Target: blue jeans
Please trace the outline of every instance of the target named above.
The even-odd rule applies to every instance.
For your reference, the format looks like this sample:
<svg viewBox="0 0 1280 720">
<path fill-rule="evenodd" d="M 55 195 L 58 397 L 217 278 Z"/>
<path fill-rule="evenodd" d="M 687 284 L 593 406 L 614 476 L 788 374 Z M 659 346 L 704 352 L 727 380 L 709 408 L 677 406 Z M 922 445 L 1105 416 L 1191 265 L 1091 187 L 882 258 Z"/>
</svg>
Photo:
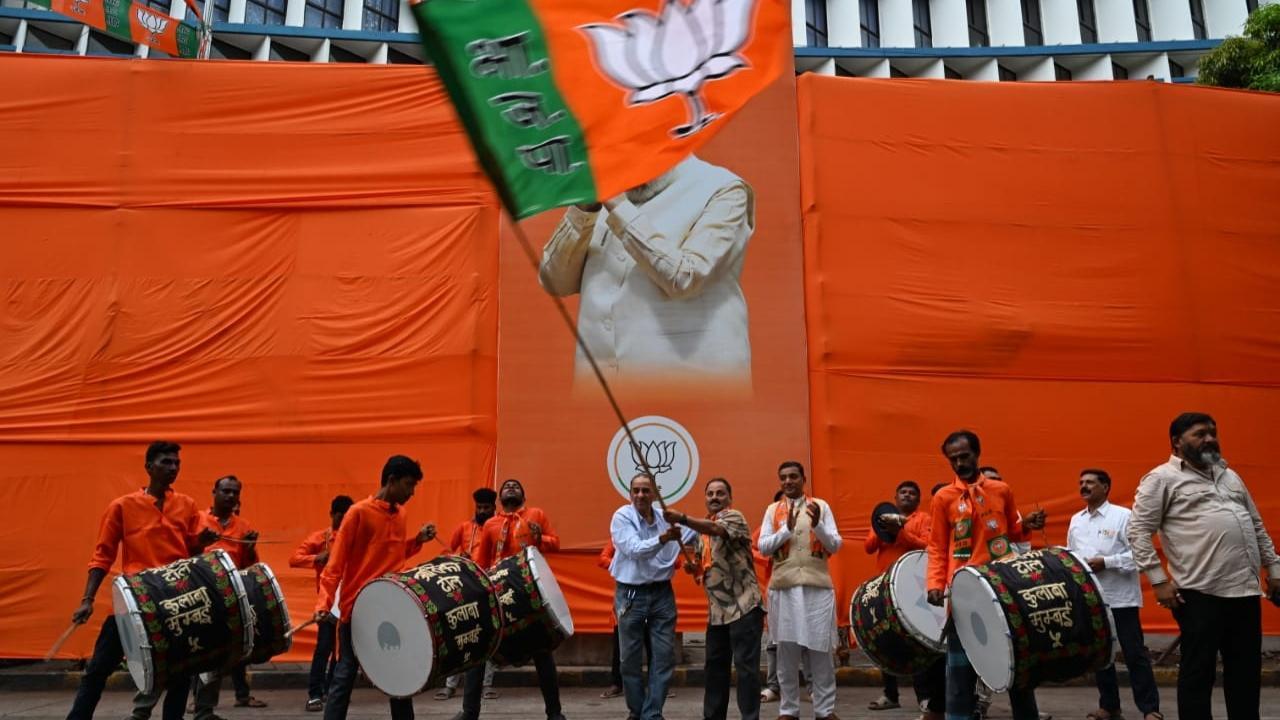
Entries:
<svg viewBox="0 0 1280 720">
<path fill-rule="evenodd" d="M 947 648 L 945 659 L 945 716 L 947 720 L 971 720 L 976 712 L 974 694 L 978 677 L 967 656 L 953 625 L 949 623 L 946 630 Z M 1038 720 L 1038 709 L 1033 689 L 1009 689 L 1008 694 L 1014 720 Z M 934 697 L 930 694 L 930 710 L 935 708 Z"/>
<path fill-rule="evenodd" d="M 624 693 L 630 715 L 641 720 L 661 720 L 667 692 L 673 674 L 676 613 L 675 597 L 670 581 L 640 585 L 618 583 L 615 593 L 615 611 L 618 618 L 621 664 Z M 647 692 L 642 669 L 642 655 L 646 635 L 651 647 Z"/>
</svg>

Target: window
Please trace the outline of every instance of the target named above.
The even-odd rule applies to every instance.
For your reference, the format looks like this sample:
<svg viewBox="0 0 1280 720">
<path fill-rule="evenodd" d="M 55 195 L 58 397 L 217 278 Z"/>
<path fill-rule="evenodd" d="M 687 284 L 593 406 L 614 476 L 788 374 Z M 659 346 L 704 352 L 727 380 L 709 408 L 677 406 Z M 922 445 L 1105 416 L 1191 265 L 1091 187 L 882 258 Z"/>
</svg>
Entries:
<svg viewBox="0 0 1280 720">
<path fill-rule="evenodd" d="M 1097 25 L 1095 6 L 1094 0 L 1077 0 L 1078 19 L 1080 28 L 1081 42 L 1087 44 L 1098 43 Z"/>
<path fill-rule="evenodd" d="M 1018 80 L 1018 74 L 1004 65 L 998 65 L 998 76 L 1000 81 L 1005 82 L 1013 82 Z"/>
<path fill-rule="evenodd" d="M 213 4 L 211 22 L 229 22 L 229 12 L 230 0 L 213 0 Z"/>
<path fill-rule="evenodd" d="M 270 59 L 300 62 L 308 62 L 312 59 L 310 54 L 290 47 L 272 39 L 269 53 Z"/>
<path fill-rule="evenodd" d="M 1185 77 L 1185 71 L 1184 67 L 1175 61 L 1169 60 L 1169 65 L 1171 78 L 1181 78 Z"/>
<path fill-rule="evenodd" d="M 1258 9 L 1258 0 L 1246 0 L 1246 4 L 1247 12 L 1251 14 Z"/>
<path fill-rule="evenodd" d="M 1073 79 L 1072 71 L 1060 64 L 1055 62 L 1054 65 L 1055 80 L 1062 81 L 1069 81 Z"/>
<path fill-rule="evenodd" d="M 812 47 L 826 47 L 828 43 L 827 18 L 827 11 L 826 0 L 805 0 L 806 10 L 806 43 Z"/>
<path fill-rule="evenodd" d="M 351 51 L 341 47 L 335 44 L 331 44 L 330 51 L 330 61 L 338 63 L 366 63 L 365 58 Z"/>
<path fill-rule="evenodd" d="M 945 79 L 960 80 L 964 79 L 962 74 L 958 71 L 949 66 L 944 64 L 944 75 Z"/>
<path fill-rule="evenodd" d="M 404 64 L 419 65 L 423 64 L 421 60 L 406 53 L 393 48 L 388 48 L 387 60 L 388 64 Z"/>
<path fill-rule="evenodd" d="M 1129 79 L 1129 74 L 1126 68 L 1114 62 L 1112 62 L 1113 79 L 1118 80 L 1125 80 Z"/>
<path fill-rule="evenodd" d="M 398 32 L 400 0 L 365 0 L 362 26 L 365 31 Z"/>
<path fill-rule="evenodd" d="M 1205 14 L 1203 4 L 1203 0 L 1189 0 L 1190 7 L 1190 11 L 1194 37 L 1197 39 L 1206 39 L 1207 35 L 1206 29 Z"/>
<path fill-rule="evenodd" d="M 880 48 L 880 26 L 878 0 L 859 0 L 860 6 L 860 18 L 862 47 L 873 48 Z"/>
<path fill-rule="evenodd" d="M 929 0 L 912 0 L 915 46 L 919 48 L 932 48 L 932 37 L 931 18 Z"/>
<path fill-rule="evenodd" d="M 1039 0 L 1021 0 L 1021 5 L 1024 30 L 1024 41 L 1027 46 L 1034 46 L 1043 45 L 1043 34 Z"/>
<path fill-rule="evenodd" d="M 890 65 L 890 78 L 906 78 L 910 76 L 900 69 L 895 66 Z"/>
<path fill-rule="evenodd" d="M 143 4 L 147 7 L 167 15 L 171 13 L 171 4 L 169 0 L 144 0 Z"/>
<path fill-rule="evenodd" d="M 244 60 L 248 60 L 252 59 L 252 53 L 228 42 L 221 40 L 215 39 L 211 41 L 210 52 L 210 57 L 217 59 Z"/>
<path fill-rule="evenodd" d="M 122 40 L 106 33 L 91 28 L 89 32 L 86 55 L 116 55 L 129 56 L 133 55 L 135 49 L 133 43 Z"/>
<path fill-rule="evenodd" d="M 247 0 L 246 6 L 245 23 L 263 25 L 283 25 L 285 21 L 286 0 Z"/>
<path fill-rule="evenodd" d="M 1138 42 L 1151 42 L 1152 38 L 1149 6 L 1147 0 L 1133 0 L 1133 4 L 1137 37 Z"/>
<path fill-rule="evenodd" d="M 309 27 L 328 28 L 341 28 L 344 3 L 343 0 L 307 0 L 304 12 L 304 25 Z"/>
<path fill-rule="evenodd" d="M 990 45 L 989 36 L 986 0 L 966 0 L 966 6 L 968 23 L 969 43 L 970 47 L 985 47 Z"/>
<path fill-rule="evenodd" d="M 56 51 L 74 51 L 75 41 L 63 37 L 54 33 L 32 26 L 28 26 L 27 38 L 23 48 L 29 51 L 51 50 Z"/>
<path fill-rule="evenodd" d="M 12 46 L 15 44 L 13 35 L 8 32 L 2 27 L 0 27 L 0 45 L 7 46 Z"/>
</svg>

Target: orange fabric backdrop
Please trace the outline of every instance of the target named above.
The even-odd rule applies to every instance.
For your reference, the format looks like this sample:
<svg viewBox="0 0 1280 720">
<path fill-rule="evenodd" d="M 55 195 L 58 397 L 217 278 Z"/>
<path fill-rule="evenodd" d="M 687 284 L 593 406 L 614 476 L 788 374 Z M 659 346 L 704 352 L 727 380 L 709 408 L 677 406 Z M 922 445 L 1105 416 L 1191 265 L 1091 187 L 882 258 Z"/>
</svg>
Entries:
<svg viewBox="0 0 1280 720">
<path fill-rule="evenodd" d="M 280 576 L 296 618 L 308 616 L 314 603 L 313 572 L 287 568 L 287 558 L 306 533 L 327 525 L 329 500 L 340 491 L 361 498 L 376 490 L 382 461 L 399 451 L 421 458 L 428 480 L 408 507 L 411 524 L 434 520 L 447 528 L 466 514 L 471 489 L 492 477 L 496 444 L 497 210 L 439 86 L 418 68 L 66 59 L 7 54 L 0 58 L 0 357 L 0 624 L 0 656 L 42 656 L 65 625 L 81 594 L 100 515 L 108 500 L 146 484 L 142 458 L 146 443 L 161 437 L 184 443 L 184 468 L 175 488 L 208 504 L 213 478 L 235 472 L 244 480 L 243 515 L 271 542 L 260 553 Z M 109 587 L 102 589 L 91 625 L 74 635 L 62 655 L 86 655 L 110 606 Z M 314 633 L 305 631 L 290 658 L 309 657 Z"/>
<path fill-rule="evenodd" d="M 1103 467 L 1114 477 L 1113 499 L 1127 505 L 1142 474 L 1168 458 L 1167 427 L 1178 411 L 1210 411 L 1219 421 L 1224 452 L 1249 485 L 1274 536 L 1280 528 L 1280 495 L 1272 480 L 1280 471 L 1270 434 L 1280 402 L 1280 216 L 1275 209 L 1280 187 L 1280 100 L 1273 96 L 1151 83 L 983 83 L 846 80 L 805 75 L 799 83 L 813 450 L 818 491 L 838 508 L 841 532 L 851 542 L 865 537 L 870 509 L 904 479 L 916 479 L 925 490 L 952 477 L 938 446 L 948 431 L 968 426 L 982 437 L 985 463 L 1000 468 L 1025 512 L 1039 503 L 1050 514 L 1047 541 L 1063 545 L 1070 516 L 1081 508 L 1075 481 L 1085 466 Z M 843 608 L 856 584 L 873 574 L 873 560 L 850 542 L 839 558 Z M 1172 618 L 1149 601 L 1143 619 L 1148 630 L 1173 630 Z M 1280 611 L 1264 602 L 1265 630 L 1280 633 Z"/>
</svg>

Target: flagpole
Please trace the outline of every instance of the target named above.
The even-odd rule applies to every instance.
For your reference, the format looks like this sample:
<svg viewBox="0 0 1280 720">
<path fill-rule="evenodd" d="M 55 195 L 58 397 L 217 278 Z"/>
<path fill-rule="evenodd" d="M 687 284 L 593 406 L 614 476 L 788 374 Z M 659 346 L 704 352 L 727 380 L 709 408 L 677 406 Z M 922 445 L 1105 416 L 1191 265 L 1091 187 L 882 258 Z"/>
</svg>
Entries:
<svg viewBox="0 0 1280 720">
<path fill-rule="evenodd" d="M 631 431 L 627 418 L 621 409 L 614 393 L 563 300 L 558 296 L 548 293 L 561 318 L 587 360 L 611 408 L 624 431 L 632 450 L 633 456 L 639 460 L 644 472 L 653 482 L 658 504 L 663 511 L 667 510 L 667 505 L 658 486 L 656 475 L 649 465 L 642 449 Z M 539 259 L 520 223 L 504 204 L 504 208 L 511 222 L 515 236 L 531 265 L 536 272 L 539 266 Z M 688 549 L 678 535 L 676 539 L 682 555 L 686 554 Z"/>
</svg>

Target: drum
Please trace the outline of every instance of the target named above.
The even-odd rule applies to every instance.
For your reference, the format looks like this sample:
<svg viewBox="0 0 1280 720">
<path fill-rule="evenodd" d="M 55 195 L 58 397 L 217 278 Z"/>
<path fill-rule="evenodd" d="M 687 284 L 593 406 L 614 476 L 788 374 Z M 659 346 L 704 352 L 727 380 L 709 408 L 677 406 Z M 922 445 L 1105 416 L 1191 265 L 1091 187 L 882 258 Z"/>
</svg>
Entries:
<svg viewBox="0 0 1280 720">
<path fill-rule="evenodd" d="M 373 685 L 392 697 L 405 698 L 420 692 L 436 679 L 462 672 L 485 662 L 496 648 L 501 630 L 497 591 L 488 577 L 472 560 L 444 555 L 405 572 L 394 573 L 369 581 L 359 591 L 350 615 L 354 654 Z"/>
<path fill-rule="evenodd" d="M 974 669 L 988 686 L 997 691 L 1033 688 L 1046 681 L 1064 681 L 1105 668 L 1113 662 L 1116 638 L 1111 615 L 1089 565 L 1065 548 L 1055 547 L 1013 556 L 984 565 L 960 568 L 954 575 L 951 590 L 952 617 L 959 638 Z"/>
<path fill-rule="evenodd" d="M 164 686 L 172 676 L 230 669 L 249 655 L 253 647 L 253 629 L 246 621 L 251 611 L 241 577 L 225 551 L 216 549 L 198 557 L 180 560 L 164 566 L 116 578 L 111 587 L 114 613 L 129 671 L 139 691 L 149 693 Z"/>
<path fill-rule="evenodd" d="M 265 663 L 272 658 L 289 650 L 293 639 L 287 634 L 290 628 L 290 618 L 283 593 L 271 569 L 266 564 L 257 563 L 239 572 L 249 603 L 249 624 L 253 630 L 252 652 L 248 655 L 247 664 Z"/>
<path fill-rule="evenodd" d="M 503 620 L 501 641 L 493 660 L 501 665 L 522 664 L 537 654 L 552 651 L 574 632 L 570 610 L 546 559 L 536 548 L 526 547 L 523 551 L 500 561 L 488 573 L 497 589 Z"/>
<path fill-rule="evenodd" d="M 860 585 L 851 599 L 850 622 L 856 640 L 870 660 L 883 671 L 895 675 L 912 675 L 924 671 L 945 652 L 944 630 L 946 609 L 928 604 L 926 589 L 927 555 L 922 549 L 905 553 L 882 574 Z"/>
</svg>

